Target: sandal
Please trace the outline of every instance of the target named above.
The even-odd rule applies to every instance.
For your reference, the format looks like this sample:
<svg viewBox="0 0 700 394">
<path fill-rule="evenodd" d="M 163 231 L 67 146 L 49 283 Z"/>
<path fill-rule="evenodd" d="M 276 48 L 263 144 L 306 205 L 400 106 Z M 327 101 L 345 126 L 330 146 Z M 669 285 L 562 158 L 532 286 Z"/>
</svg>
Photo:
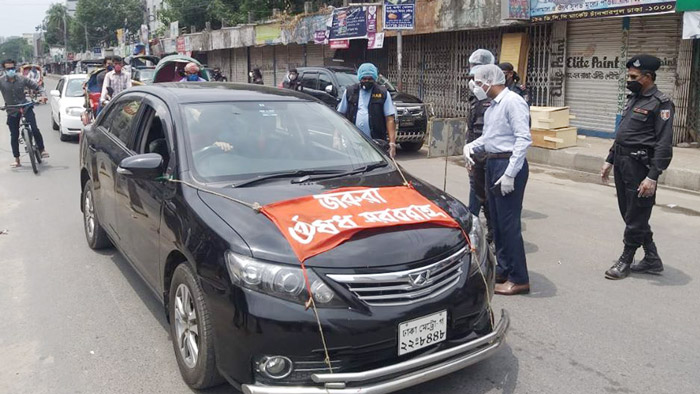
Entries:
<svg viewBox="0 0 700 394">
<path fill-rule="evenodd" d="M 21 167 L 21 163 L 13 162 L 10 165 L 11 168 L 16 168 Z"/>
<path fill-rule="evenodd" d="M 49 158 L 50 156 L 48 152 L 44 151 L 41 153 L 41 157 L 44 158 Z"/>
</svg>

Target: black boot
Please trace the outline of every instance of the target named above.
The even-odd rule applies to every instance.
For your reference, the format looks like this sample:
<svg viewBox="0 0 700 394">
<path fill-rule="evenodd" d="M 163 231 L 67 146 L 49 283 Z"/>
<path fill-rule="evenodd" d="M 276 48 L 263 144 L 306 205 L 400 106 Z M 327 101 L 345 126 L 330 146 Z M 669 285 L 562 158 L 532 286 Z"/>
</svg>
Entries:
<svg viewBox="0 0 700 394">
<path fill-rule="evenodd" d="M 631 265 L 631 271 L 637 273 L 646 273 L 659 274 L 664 270 L 663 265 L 658 253 L 655 243 L 651 241 L 643 245 L 643 247 L 645 254 L 644 258 L 640 261 Z"/>
<path fill-rule="evenodd" d="M 616 263 L 609 269 L 605 273 L 605 277 L 608 279 L 617 280 L 626 278 L 630 272 L 630 267 L 633 262 L 636 248 L 628 246 L 625 246 L 622 254 Z"/>
</svg>

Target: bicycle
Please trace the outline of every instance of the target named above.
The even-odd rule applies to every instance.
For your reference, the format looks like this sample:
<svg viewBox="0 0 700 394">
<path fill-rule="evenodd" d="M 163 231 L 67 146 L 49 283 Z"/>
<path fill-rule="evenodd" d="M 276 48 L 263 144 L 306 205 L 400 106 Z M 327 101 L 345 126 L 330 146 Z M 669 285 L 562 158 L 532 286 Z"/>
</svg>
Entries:
<svg viewBox="0 0 700 394">
<path fill-rule="evenodd" d="M 38 174 L 38 164 L 42 163 L 41 154 L 34 140 L 34 137 L 29 124 L 24 115 L 26 109 L 34 106 L 34 101 L 22 104 L 14 105 L 8 105 L 0 108 L 0 110 L 5 110 L 15 108 L 19 109 L 21 118 L 19 142 L 24 144 L 26 153 L 29 155 L 34 174 Z"/>
</svg>

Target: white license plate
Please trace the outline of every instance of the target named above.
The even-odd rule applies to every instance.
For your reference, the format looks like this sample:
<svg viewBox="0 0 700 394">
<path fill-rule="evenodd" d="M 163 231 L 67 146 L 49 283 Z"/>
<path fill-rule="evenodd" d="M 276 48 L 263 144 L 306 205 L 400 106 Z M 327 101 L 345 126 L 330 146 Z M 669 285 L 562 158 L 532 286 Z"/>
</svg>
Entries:
<svg viewBox="0 0 700 394">
<path fill-rule="evenodd" d="M 419 318 L 399 324 L 399 329 L 398 356 L 405 354 L 436 344 L 445 340 L 447 332 L 447 311 L 442 311 L 437 313 Z"/>
</svg>

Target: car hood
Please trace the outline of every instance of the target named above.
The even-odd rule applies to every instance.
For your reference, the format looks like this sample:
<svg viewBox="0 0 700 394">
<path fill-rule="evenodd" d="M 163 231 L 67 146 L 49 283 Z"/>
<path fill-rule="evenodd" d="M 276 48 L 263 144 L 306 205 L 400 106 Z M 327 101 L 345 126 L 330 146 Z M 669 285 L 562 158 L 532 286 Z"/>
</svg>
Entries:
<svg viewBox="0 0 700 394">
<path fill-rule="evenodd" d="M 363 231 L 335 248 L 308 259 L 305 264 L 312 267 L 335 268 L 355 268 L 400 265 L 438 256 L 464 244 L 462 232 L 457 229 L 431 225 L 413 225 Z M 260 259 L 291 264 L 299 263 L 290 245 L 275 225 L 265 216 L 244 205 L 210 193 L 199 191 L 200 199 L 240 235 L 248 245 L 253 256 Z M 341 187 L 375 187 L 400 185 L 402 181 L 398 173 L 388 171 L 381 174 L 315 182 L 306 184 L 292 184 L 287 180 L 272 181 L 258 186 L 235 189 L 229 186 L 206 187 L 211 190 L 229 197 L 252 203 L 256 202 L 262 205 L 324 192 Z M 409 178 L 415 189 L 459 220 L 468 216 L 467 208 L 455 199 L 413 178 Z M 462 223 L 467 231 L 468 223 Z"/>
<path fill-rule="evenodd" d="M 78 97 L 64 97 L 60 99 L 59 104 L 61 108 L 76 107 L 81 107 L 83 106 L 85 102 L 85 98 L 82 96 Z"/>
<path fill-rule="evenodd" d="M 417 97 L 406 93 L 400 92 L 391 92 L 392 100 L 396 105 L 405 104 L 422 104 L 422 101 Z"/>
</svg>

